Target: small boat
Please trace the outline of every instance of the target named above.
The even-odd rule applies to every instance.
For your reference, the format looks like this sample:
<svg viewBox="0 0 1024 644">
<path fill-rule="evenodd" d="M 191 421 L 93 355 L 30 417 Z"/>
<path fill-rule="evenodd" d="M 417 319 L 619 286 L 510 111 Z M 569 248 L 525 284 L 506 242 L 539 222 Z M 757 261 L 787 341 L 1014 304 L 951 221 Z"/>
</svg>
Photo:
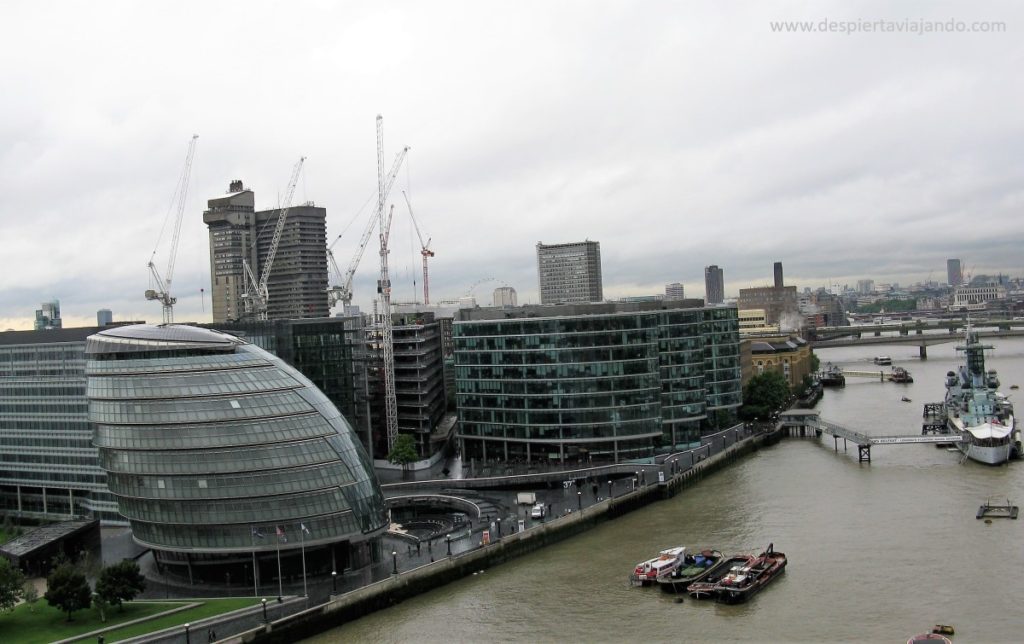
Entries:
<svg viewBox="0 0 1024 644">
<path fill-rule="evenodd" d="M 727 563 L 727 559 L 719 550 L 703 550 L 696 555 L 685 554 L 681 564 L 673 570 L 655 578 L 663 592 L 685 592 L 690 584 L 701 581 L 718 571 L 722 570 Z"/>
<path fill-rule="evenodd" d="M 908 397 L 904 396 L 902 398 L 901 396 L 901 401 L 904 402 L 909 403 L 913 401 Z"/>
<path fill-rule="evenodd" d="M 630 577 L 630 585 L 648 586 L 654 583 L 659 575 L 669 574 L 682 563 L 686 548 L 681 546 L 662 550 L 657 557 L 638 563 Z"/>
<path fill-rule="evenodd" d="M 712 597 L 723 603 L 740 603 L 746 601 L 783 572 L 787 563 L 787 556 L 783 553 L 774 551 L 773 544 L 769 544 L 768 548 L 758 556 L 745 556 L 746 561 L 732 564 L 724 575 L 715 582 L 708 581 L 691 584 L 687 589 L 695 598 Z"/>
<path fill-rule="evenodd" d="M 892 372 L 886 378 L 891 382 L 899 384 L 909 384 L 914 382 L 913 378 L 907 370 L 901 367 L 895 366 L 897 367 L 893 367 Z"/>
<path fill-rule="evenodd" d="M 1014 385 L 1010 385 L 1009 389 L 1012 390 L 1017 390 L 1019 389 L 1019 385 L 1013 384 Z"/>
<path fill-rule="evenodd" d="M 841 368 L 828 362 L 822 371 L 818 375 L 818 382 L 824 387 L 845 387 L 845 377 Z"/>
<path fill-rule="evenodd" d="M 887 366 L 892 364 L 892 359 L 888 356 L 876 356 L 874 359 L 874 364 L 882 366 Z"/>
</svg>

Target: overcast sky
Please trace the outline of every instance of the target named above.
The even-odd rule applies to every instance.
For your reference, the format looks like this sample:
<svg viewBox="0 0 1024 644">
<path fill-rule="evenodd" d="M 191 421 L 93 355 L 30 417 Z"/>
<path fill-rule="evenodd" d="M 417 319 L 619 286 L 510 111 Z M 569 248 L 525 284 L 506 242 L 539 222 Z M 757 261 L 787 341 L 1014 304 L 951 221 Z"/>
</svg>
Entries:
<svg viewBox="0 0 1024 644">
<path fill-rule="evenodd" d="M 99 308 L 110 308 L 116 319 L 160 320 L 160 306 L 144 299 L 151 253 L 163 271 L 169 243 L 157 244 L 191 134 L 199 135 L 172 291 L 178 298 L 176 320 L 210 320 L 208 235 L 201 216 L 207 202 L 239 178 L 255 191 L 257 206 L 274 207 L 298 157 L 308 157 L 296 197 L 328 208 L 328 237 L 344 270 L 353 254 L 376 187 L 375 116 L 383 113 L 387 165 L 404 144 L 412 148 L 396 186 L 391 268 L 396 300 L 413 300 L 421 259 L 399 190 L 406 189 L 436 256 L 430 266 L 432 299 L 455 299 L 471 290 L 486 305 L 495 286 L 514 286 L 521 302 L 538 301 L 535 244 L 600 240 L 606 297 L 660 293 L 668 282 L 683 281 L 688 296 L 703 297 L 703 266 L 723 266 L 727 293 L 772 282 L 772 261 L 784 261 L 787 284 L 816 287 L 871 278 L 881 282 L 944 281 L 946 257 L 962 257 L 966 272 L 1023 274 L 1024 222 L 1024 5 L 1012 2 L 569 2 L 564 0 L 489 2 L 2 2 L 0 11 L 0 328 L 29 328 L 41 301 L 59 297 L 66 326 L 92 325 Z M 778 33 L 770 21 L 918 21 L 1003 22 L 1002 33 Z M 373 241 L 357 273 L 354 302 L 369 310 L 379 261 Z"/>
</svg>

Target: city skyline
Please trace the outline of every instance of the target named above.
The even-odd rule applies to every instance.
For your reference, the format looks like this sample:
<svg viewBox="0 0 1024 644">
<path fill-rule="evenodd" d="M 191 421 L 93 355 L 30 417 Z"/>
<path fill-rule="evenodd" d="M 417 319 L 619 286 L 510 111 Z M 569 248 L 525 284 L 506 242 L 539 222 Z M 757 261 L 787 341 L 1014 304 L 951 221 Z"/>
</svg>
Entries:
<svg viewBox="0 0 1024 644">
<path fill-rule="evenodd" d="M 774 33 L 768 22 L 783 19 L 904 19 L 895 9 L 876 3 L 798 7 L 657 4 L 641 10 L 611 3 L 586 12 L 578 5 L 492 7 L 454 3 L 330 7 L 250 5 L 122 5 L 117 12 L 68 3 L 59 8 L 14 3 L 0 7 L 0 19 L 19 26 L 0 47 L 10 65 L 0 73 L 11 98 L 0 107 L 3 207 L 0 211 L 0 329 L 30 329 L 41 302 L 59 298 L 65 326 L 91 325 L 99 308 L 113 310 L 114 320 L 160 320 L 160 306 L 142 297 L 149 285 L 146 263 L 157 242 L 189 136 L 200 134 L 175 274 L 176 320 L 203 322 L 211 315 L 208 245 L 202 214 L 205 202 L 238 177 L 257 188 L 257 209 L 273 208 L 297 157 L 309 157 L 294 200 L 328 208 L 327 236 L 344 271 L 365 225 L 376 184 L 375 115 L 384 114 L 385 163 L 405 144 L 412 148 L 390 198 L 396 205 L 390 260 L 395 300 L 412 301 L 421 290 L 419 246 L 398 190 L 406 190 L 431 249 L 431 300 L 456 299 L 482 279 L 495 279 L 474 292 L 480 302 L 500 282 L 516 288 L 521 302 L 537 302 L 535 240 L 601 240 L 605 298 L 658 293 L 676 280 L 695 298 L 703 293 L 703 266 L 717 264 L 727 272 L 726 294 L 772 283 L 771 262 L 785 261 L 787 285 L 818 287 L 870 278 L 878 282 L 944 281 L 946 258 L 961 257 L 964 272 L 1022 274 L 1014 237 L 1024 169 L 1012 156 L 1024 135 L 1015 113 L 1023 89 L 1013 82 L 1023 8 L 1001 4 L 995 12 L 948 2 L 916 8 L 922 19 L 1005 20 L 1006 33 L 913 35 L 886 33 L 828 34 Z M 367 250 L 354 281 L 355 302 L 368 311 L 377 274 L 376 248 Z M 219 30 L 234 23 L 251 45 L 241 50 Z M 156 265 L 166 264 L 166 245 L 157 248 Z"/>
</svg>

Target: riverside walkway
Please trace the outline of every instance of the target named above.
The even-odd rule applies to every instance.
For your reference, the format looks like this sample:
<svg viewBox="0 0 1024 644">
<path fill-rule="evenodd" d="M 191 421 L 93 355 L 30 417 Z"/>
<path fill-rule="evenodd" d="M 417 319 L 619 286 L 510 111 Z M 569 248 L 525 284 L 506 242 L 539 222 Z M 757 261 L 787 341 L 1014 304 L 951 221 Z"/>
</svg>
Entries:
<svg viewBox="0 0 1024 644">
<path fill-rule="evenodd" d="M 811 410 L 789 410 L 780 415 L 778 427 L 789 436 L 831 435 L 834 439 L 835 449 L 837 453 L 839 441 L 842 438 L 845 452 L 849 441 L 858 445 L 858 462 L 871 462 L 871 447 L 877 445 L 940 444 L 953 444 L 962 440 L 959 435 L 940 434 L 936 435 L 903 435 L 871 436 L 842 426 L 821 418 L 818 412 Z"/>
</svg>

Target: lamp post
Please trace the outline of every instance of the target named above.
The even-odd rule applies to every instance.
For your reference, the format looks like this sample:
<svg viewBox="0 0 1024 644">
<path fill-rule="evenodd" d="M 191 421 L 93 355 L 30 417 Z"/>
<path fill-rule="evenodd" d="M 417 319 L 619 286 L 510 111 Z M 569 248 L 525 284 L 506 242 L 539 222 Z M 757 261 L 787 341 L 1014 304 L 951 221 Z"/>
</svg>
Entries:
<svg viewBox="0 0 1024 644">
<path fill-rule="evenodd" d="M 185 632 L 186 644 L 190 644 L 190 623 L 186 623 L 184 624 Z"/>
<path fill-rule="evenodd" d="M 497 518 L 497 534 L 499 538 L 502 536 L 502 531 L 501 524 L 502 520 L 499 516 L 499 518 Z"/>
<path fill-rule="evenodd" d="M 447 556 L 451 557 L 450 556 L 452 555 L 451 548 L 451 538 L 449 533 L 447 536 L 446 534 Z"/>
<path fill-rule="evenodd" d="M 392 553 L 393 559 L 393 574 L 397 575 L 398 573 L 397 562 L 397 551 L 393 551 Z"/>
<path fill-rule="evenodd" d="M 265 623 L 268 621 L 267 614 L 267 602 L 266 598 L 263 598 L 262 600 L 261 598 L 263 615 L 263 620 Z"/>
<path fill-rule="evenodd" d="M 577 494 L 578 502 L 578 510 L 582 512 L 582 492 L 578 490 Z"/>
<path fill-rule="evenodd" d="M 613 498 L 613 481 L 609 479 L 608 483 L 609 491 L 608 495 L 609 499 Z"/>
<path fill-rule="evenodd" d="M 337 573 L 336 571 L 332 571 L 332 593 L 336 594 L 337 592 Z"/>
</svg>

